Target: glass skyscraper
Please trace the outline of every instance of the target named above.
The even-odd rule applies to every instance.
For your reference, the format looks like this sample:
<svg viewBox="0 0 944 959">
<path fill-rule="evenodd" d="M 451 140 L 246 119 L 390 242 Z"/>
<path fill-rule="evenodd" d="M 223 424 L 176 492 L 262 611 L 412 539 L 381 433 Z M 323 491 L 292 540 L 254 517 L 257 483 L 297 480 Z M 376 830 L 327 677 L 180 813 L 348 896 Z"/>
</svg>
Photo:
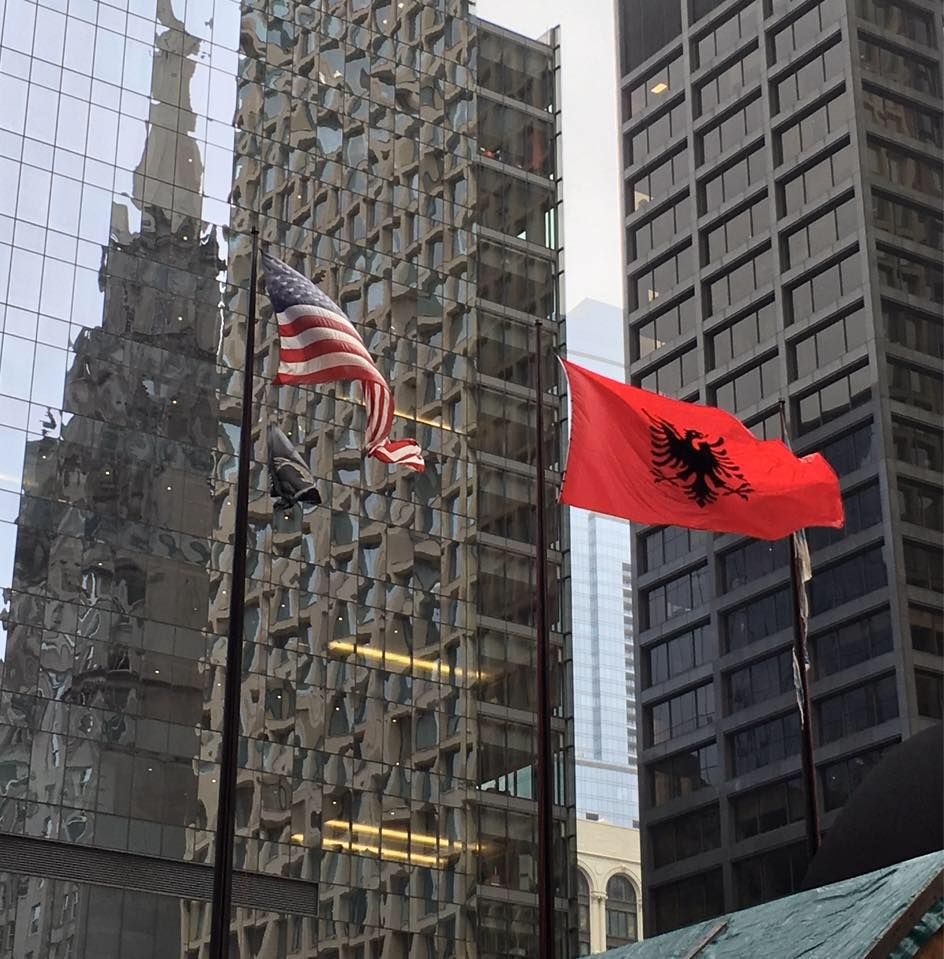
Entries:
<svg viewBox="0 0 944 959">
<path fill-rule="evenodd" d="M 200 959 L 207 956 L 240 413 L 252 227 L 268 249 L 322 285 L 352 318 L 395 392 L 395 436 L 415 435 L 426 452 L 426 473 L 415 475 L 363 458 L 360 394 L 347 383 L 313 389 L 273 386 L 278 340 L 267 299 L 260 295 L 242 682 L 231 954 L 246 959 L 536 955 L 536 811 L 534 801 L 534 326 L 543 320 L 548 488 L 556 486 L 561 395 L 551 353 L 561 338 L 558 311 L 556 48 L 478 22 L 465 0 L 253 0 L 11 0 L 0 7 L 0 434 L 0 574 L 3 593 L 0 689 L 0 956 L 18 959 Z M 549 519 L 555 770 L 555 860 L 560 958 L 574 954 L 574 799 L 566 545 L 556 507 Z M 273 513 L 266 467 L 266 426 L 279 425 L 312 465 L 324 505 Z"/>
<path fill-rule="evenodd" d="M 630 527 L 626 521 L 574 508 L 570 512 L 571 610 L 574 656 L 574 709 L 577 815 L 629 827 L 638 826 L 638 790 L 636 762 L 635 683 L 631 602 Z M 587 299 L 568 312 L 567 327 L 568 359 L 618 381 L 624 381 L 622 314 L 618 307 Z"/>
<path fill-rule="evenodd" d="M 810 634 L 816 774 L 825 829 L 885 749 L 941 718 L 944 665 L 942 517 L 942 154 L 942 7 L 929 0 L 623 0 L 618 4 L 626 227 L 628 360 L 633 384 L 732 410 L 761 437 L 780 437 L 779 400 L 785 399 L 792 444 L 799 454 L 820 449 L 841 477 L 846 529 L 809 531 L 813 565 Z M 634 544 L 642 747 L 640 758 L 646 929 L 655 933 L 794 891 L 806 870 L 798 715 L 791 671 L 792 613 L 786 545 L 667 529 L 637 529 Z"/>
</svg>

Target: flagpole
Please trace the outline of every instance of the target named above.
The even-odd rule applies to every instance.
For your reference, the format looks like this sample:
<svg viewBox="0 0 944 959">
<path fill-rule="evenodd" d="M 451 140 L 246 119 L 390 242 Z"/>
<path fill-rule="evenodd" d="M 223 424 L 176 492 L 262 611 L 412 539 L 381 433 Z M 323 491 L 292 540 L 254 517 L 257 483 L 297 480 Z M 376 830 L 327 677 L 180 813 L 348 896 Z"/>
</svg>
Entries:
<svg viewBox="0 0 944 959">
<path fill-rule="evenodd" d="M 222 739 L 215 848 L 215 859 L 209 959 L 229 959 L 229 946 L 239 731 L 239 708 L 241 684 L 250 469 L 252 454 L 252 406 L 258 248 L 258 229 L 253 227 L 247 326 L 245 343 L 242 408 L 229 612 L 229 622 L 223 707 Z"/>
<path fill-rule="evenodd" d="M 814 751 L 812 703 L 809 686 L 807 628 L 801 591 L 806 588 L 800 576 L 800 562 L 795 533 L 787 537 L 789 548 L 793 612 L 794 644 L 793 650 L 795 679 L 799 678 L 801 701 L 800 719 L 801 737 L 801 755 L 805 800 L 805 819 L 808 857 L 812 860 L 820 848 L 821 832 Z M 784 443 L 789 447 L 789 433 L 785 409 L 785 402 L 780 400 L 780 416 Z"/>
<path fill-rule="evenodd" d="M 550 655 L 546 616 L 547 609 L 545 472 L 544 449 L 542 323 L 539 316 L 535 323 L 536 448 L 535 461 L 537 479 L 535 500 L 537 515 L 535 542 L 536 556 L 536 608 L 535 612 L 537 693 L 536 698 L 537 728 L 537 753 L 536 784 L 538 839 L 538 956 L 542 959 L 550 959 L 554 954 L 555 928 L 553 866 L 553 799 L 550 690 Z"/>
</svg>

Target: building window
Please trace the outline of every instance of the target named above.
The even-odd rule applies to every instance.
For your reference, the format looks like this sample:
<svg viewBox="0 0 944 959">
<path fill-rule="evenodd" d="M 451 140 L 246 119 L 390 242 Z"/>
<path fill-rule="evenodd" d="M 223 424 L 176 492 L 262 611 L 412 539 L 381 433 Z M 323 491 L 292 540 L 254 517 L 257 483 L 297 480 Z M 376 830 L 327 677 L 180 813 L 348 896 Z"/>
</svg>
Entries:
<svg viewBox="0 0 944 959">
<path fill-rule="evenodd" d="M 696 551 L 703 551 L 710 534 L 680 527 L 669 526 L 651 530 L 641 536 L 639 540 L 640 551 L 643 559 L 643 572 L 651 572 L 664 565 L 689 556 Z"/>
<path fill-rule="evenodd" d="M 798 714 L 795 705 L 790 713 L 737 732 L 731 736 L 733 776 L 740 776 L 775 762 L 797 755 L 800 748 L 800 735 Z"/>
<path fill-rule="evenodd" d="M 635 891 L 631 882 L 626 876 L 617 875 L 610 878 L 606 888 L 606 949 L 637 941 L 637 901 Z"/>
<path fill-rule="evenodd" d="M 711 316 L 752 296 L 772 279 L 773 264 L 770 250 L 766 249 L 727 271 L 707 285 L 708 296 L 706 306 L 706 315 Z"/>
<path fill-rule="evenodd" d="M 939 68 L 934 62 L 917 56 L 911 51 L 905 53 L 890 49 L 880 42 L 859 35 L 859 60 L 866 68 L 887 81 L 892 81 L 921 93 L 934 97 L 939 97 L 941 92 Z"/>
<path fill-rule="evenodd" d="M 915 669 L 915 680 L 917 707 L 918 715 L 939 720 L 944 719 L 944 674 Z"/>
<path fill-rule="evenodd" d="M 781 62 L 789 58 L 793 52 L 806 46 L 823 36 L 830 26 L 837 22 L 844 11 L 844 5 L 838 0 L 825 0 L 788 24 L 773 35 L 775 62 Z"/>
<path fill-rule="evenodd" d="M 651 831 L 654 866 L 658 868 L 717 848 L 721 845 L 719 808 L 716 803 L 704 808 L 666 822 L 662 822 L 652 826 Z"/>
<path fill-rule="evenodd" d="M 769 541 L 751 540 L 739 547 L 723 554 L 721 558 L 721 568 L 722 590 L 731 591 L 767 575 L 786 566 L 788 559 L 788 551 L 786 540 Z"/>
<path fill-rule="evenodd" d="M 685 100 L 653 117 L 647 117 L 643 124 L 624 135 L 623 162 L 627 165 L 640 163 L 663 150 L 668 142 L 674 138 L 683 135 L 687 128 L 687 112 Z"/>
<path fill-rule="evenodd" d="M 726 254 L 740 248 L 749 241 L 756 239 L 769 229 L 770 221 L 769 203 L 766 195 L 753 204 L 739 211 L 706 232 L 706 243 L 702 251 L 708 255 L 703 260 L 703 265 L 719 260 Z"/>
<path fill-rule="evenodd" d="M 818 93 L 825 83 L 831 79 L 842 74 L 844 67 L 844 48 L 838 41 L 824 51 L 815 56 L 775 85 L 776 102 L 781 113 L 798 103 Z"/>
<path fill-rule="evenodd" d="M 736 413 L 756 405 L 765 397 L 778 392 L 782 382 L 781 366 L 778 357 L 775 355 L 766 359 L 758 365 L 747 370 L 713 388 L 715 404 L 723 409 Z"/>
<path fill-rule="evenodd" d="M 805 260 L 816 256 L 841 239 L 855 232 L 858 226 L 857 199 L 853 196 L 801 226 L 786 237 L 787 267 L 793 267 Z"/>
<path fill-rule="evenodd" d="M 634 179 L 626 181 L 626 189 L 625 204 L 627 213 L 638 211 L 668 194 L 674 185 L 688 181 L 689 170 L 687 149 L 657 164 L 650 170 Z M 629 163 L 629 158 L 624 156 L 624 162 Z"/>
<path fill-rule="evenodd" d="M 844 491 L 843 498 L 845 523 L 842 529 L 823 527 L 816 527 L 809 530 L 807 539 L 810 549 L 815 552 L 865 529 L 878 525 L 882 520 L 882 509 L 879 483 L 873 482 L 856 489 Z"/>
<path fill-rule="evenodd" d="M 794 688 L 792 651 L 788 649 L 733 671 L 726 676 L 728 714 L 732 713 L 775 698 Z"/>
<path fill-rule="evenodd" d="M 708 112 L 743 94 L 745 89 L 755 83 L 761 72 L 761 56 L 756 48 L 700 85 L 696 91 L 696 107 L 698 116 Z"/>
<path fill-rule="evenodd" d="M 817 705 L 818 722 L 817 727 L 819 742 L 823 745 L 894 719 L 899 714 L 894 675 L 888 675 L 823 699 Z"/>
<path fill-rule="evenodd" d="M 875 458 L 874 432 L 872 422 L 869 421 L 836 438 L 831 438 L 818 449 L 839 476 L 845 476 L 873 462 Z"/>
<path fill-rule="evenodd" d="M 849 118 L 849 107 L 843 91 L 821 106 L 782 129 L 778 137 L 779 150 L 778 157 L 779 164 L 794 162 L 802 153 L 809 150 L 829 135 L 848 126 Z"/>
<path fill-rule="evenodd" d="M 874 221 L 878 227 L 896 235 L 939 250 L 944 249 L 944 219 L 940 212 L 903 201 L 873 190 L 872 195 L 872 205 Z"/>
<path fill-rule="evenodd" d="M 860 308 L 850 313 L 833 320 L 796 340 L 789 346 L 792 357 L 791 369 L 793 373 L 792 379 L 802 378 L 817 370 L 846 357 L 848 353 L 865 344 L 869 332 L 864 308 Z"/>
<path fill-rule="evenodd" d="M 802 435 L 823 425 L 868 402 L 871 396 L 871 376 L 869 367 L 864 366 L 850 373 L 842 375 L 802 397 L 798 401 L 794 401 L 796 431 L 798 435 Z"/>
<path fill-rule="evenodd" d="M 815 616 L 884 587 L 887 582 L 887 571 L 880 546 L 876 546 L 818 570 L 809 585 L 811 615 Z"/>
<path fill-rule="evenodd" d="M 770 302 L 753 310 L 717 332 L 710 334 L 709 364 L 711 369 L 725 364 L 736 357 L 742 357 L 754 348 L 772 338 L 777 332 L 777 313 L 775 304 Z"/>
<path fill-rule="evenodd" d="M 938 656 L 944 656 L 944 614 L 941 610 L 931 609 L 919 606 L 909 606 L 909 619 L 912 645 L 915 650 L 929 653 Z"/>
<path fill-rule="evenodd" d="M 939 317 L 934 317 L 926 313 L 884 300 L 882 304 L 882 313 L 889 340 L 938 359 L 944 357 L 944 328 Z"/>
<path fill-rule="evenodd" d="M 735 841 L 741 841 L 804 819 L 805 815 L 805 798 L 802 777 L 794 776 L 789 779 L 758 788 L 733 797 L 731 801 L 734 819 Z"/>
<path fill-rule="evenodd" d="M 924 424 L 915 423 L 894 417 L 892 421 L 895 453 L 899 461 L 921 468 L 939 471 L 944 470 L 944 432 L 939 428 Z"/>
<path fill-rule="evenodd" d="M 722 872 L 719 868 L 651 889 L 655 927 L 650 934 L 655 935 L 673 930 L 724 913 L 724 902 Z"/>
<path fill-rule="evenodd" d="M 719 761 L 717 744 L 713 742 L 700 747 L 677 753 L 649 765 L 650 785 L 650 797 L 653 805 L 658 806 L 678 797 L 688 795 L 718 784 L 719 778 Z"/>
<path fill-rule="evenodd" d="M 639 82 L 629 91 L 624 91 L 623 100 L 623 121 L 663 102 L 675 92 L 684 89 L 683 69 L 684 65 L 681 57 L 676 57 L 667 64 L 661 66 L 650 72 L 645 79 Z"/>
<path fill-rule="evenodd" d="M 879 246 L 877 250 L 877 265 L 881 284 L 912 296 L 938 303 L 944 302 L 944 271 L 939 264 Z"/>
<path fill-rule="evenodd" d="M 692 348 L 664 362 L 654 369 L 647 372 L 639 378 L 638 385 L 643 389 L 668 395 L 676 395 L 686 386 L 698 379 L 698 352 Z"/>
<path fill-rule="evenodd" d="M 621 65 L 622 75 L 627 75 L 664 47 L 682 34 L 681 3 L 665 3 L 661 0 L 621 0 L 618 7 Z"/>
<path fill-rule="evenodd" d="M 789 587 L 784 587 L 775 591 L 737 606 L 723 614 L 722 620 L 726 651 L 730 652 L 742 648 L 776 633 L 791 627 L 793 623 L 793 610 L 792 595 Z"/>
<path fill-rule="evenodd" d="M 693 45 L 694 68 L 703 67 L 713 59 L 733 49 L 740 40 L 756 34 L 757 26 L 757 11 L 753 4 L 748 4 L 736 14 L 730 14 L 714 29 L 698 38 Z"/>
<path fill-rule="evenodd" d="M 819 202 L 824 194 L 847 179 L 851 171 L 851 158 L 850 149 L 847 143 L 839 149 L 798 174 L 786 180 L 783 187 L 783 213 L 788 216 L 798 212 L 809 203 Z"/>
<path fill-rule="evenodd" d="M 903 521 L 928 529 L 940 531 L 944 530 L 944 493 L 939 486 L 932 486 L 908 479 L 899 475 L 897 482 L 900 514 Z"/>
<path fill-rule="evenodd" d="M 630 300 L 630 311 L 646 306 L 669 293 L 672 289 L 690 278 L 695 270 L 691 247 L 689 247 L 667 257 L 636 276 L 635 283 L 630 285 L 630 292 L 635 294 L 635 298 Z"/>
<path fill-rule="evenodd" d="M 637 360 L 694 329 L 696 312 L 694 295 L 689 294 L 676 305 L 653 318 L 647 317 L 646 322 L 640 324 L 634 328 L 632 342 L 634 353 L 633 359 Z"/>
<path fill-rule="evenodd" d="M 578 870 L 577 882 L 578 886 L 577 892 L 578 912 L 578 956 L 586 956 L 591 954 L 591 946 L 590 887 L 586 877 L 582 871 Z"/>
<path fill-rule="evenodd" d="M 798 891 L 808 866 L 808 856 L 805 843 L 797 843 L 773 850 L 733 863 L 736 901 L 736 908 L 742 909 L 767 901 L 789 895 Z"/>
<path fill-rule="evenodd" d="M 687 233 L 691 223 L 691 204 L 687 195 L 678 202 L 662 210 L 639 225 L 627 231 L 627 250 L 633 260 L 646 257 L 654 250 L 677 238 L 681 234 Z"/>
<path fill-rule="evenodd" d="M 828 676 L 854 666 L 869 659 L 891 652 L 893 647 L 893 635 L 889 610 L 885 609 L 878 612 L 849 621 L 813 637 L 811 641 L 812 652 L 811 659 L 816 678 Z"/>
<path fill-rule="evenodd" d="M 944 592 L 944 554 L 940 547 L 905 540 L 903 544 L 906 576 L 907 583 L 920 588 L 937 592 Z"/>
<path fill-rule="evenodd" d="M 862 287 L 862 273 L 857 250 L 846 254 L 840 259 L 819 267 L 813 275 L 792 287 L 790 291 L 790 323 L 795 322 L 796 318 L 806 318 L 822 310 Z"/>
<path fill-rule="evenodd" d="M 714 685 L 709 683 L 655 704 L 647 708 L 649 745 L 654 746 L 711 724 L 714 720 Z"/>
<path fill-rule="evenodd" d="M 692 571 L 686 572 L 670 580 L 643 592 L 642 597 L 643 610 L 648 614 L 645 628 L 652 628 L 675 617 L 699 608 L 708 600 L 709 586 L 708 570 L 706 565 Z"/>
<path fill-rule="evenodd" d="M 714 658 L 716 654 L 716 644 L 711 630 L 704 624 L 681 634 L 643 649 L 643 658 L 648 664 L 647 687 L 656 685 L 676 676 L 681 675 Z"/>
<path fill-rule="evenodd" d="M 822 789 L 823 810 L 827 812 L 844 805 L 875 765 L 879 762 L 886 751 L 897 742 L 897 738 L 893 742 L 823 766 L 819 772 Z"/>
<path fill-rule="evenodd" d="M 702 165 L 709 163 L 740 144 L 747 136 L 760 130 L 763 123 L 763 112 L 761 100 L 755 99 L 739 108 L 698 136 L 699 147 Z"/>
<path fill-rule="evenodd" d="M 893 94 L 870 89 L 866 86 L 863 90 L 863 102 L 866 113 L 873 123 L 894 135 L 902 135 L 938 146 L 944 145 L 944 127 L 940 114 L 916 104 L 906 102 L 899 99 Z"/>
<path fill-rule="evenodd" d="M 944 176 L 939 163 L 911 153 L 895 145 L 869 138 L 867 145 L 871 172 L 886 179 L 891 183 L 936 197 L 944 196 Z"/>
<path fill-rule="evenodd" d="M 740 196 L 752 185 L 761 181 L 766 176 L 766 156 L 762 146 L 717 172 L 712 171 L 712 175 L 705 180 L 701 192 L 700 213 L 718 210 L 723 204 Z"/>
<path fill-rule="evenodd" d="M 888 364 L 889 374 L 889 394 L 891 399 L 937 414 L 944 412 L 944 377 L 939 373 L 914 367 L 891 359 Z"/>
<path fill-rule="evenodd" d="M 902 0 L 857 0 L 856 9 L 859 16 L 886 30 L 936 49 L 938 44 L 932 14 L 928 11 L 922 10 Z"/>
</svg>

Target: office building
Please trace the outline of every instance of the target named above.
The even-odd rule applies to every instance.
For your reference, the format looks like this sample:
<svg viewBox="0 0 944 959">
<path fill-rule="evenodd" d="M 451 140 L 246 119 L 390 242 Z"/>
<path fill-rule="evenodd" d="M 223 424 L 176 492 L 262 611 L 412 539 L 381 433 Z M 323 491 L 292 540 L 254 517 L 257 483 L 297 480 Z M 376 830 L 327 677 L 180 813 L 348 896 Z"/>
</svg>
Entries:
<svg viewBox="0 0 944 959">
<path fill-rule="evenodd" d="M 268 299 L 258 296 L 256 376 L 230 955 L 242 958 L 535 956 L 537 915 L 534 780 L 534 327 L 544 321 L 548 488 L 557 486 L 560 395 L 551 352 L 562 337 L 558 314 L 556 44 L 526 40 L 475 20 L 464 0 L 239 3 L 234 0 L 16 1 L 0 15 L 0 298 L 5 306 L 0 362 L 2 640 L 0 686 L 0 957 L 202 959 L 208 955 L 241 391 L 253 226 L 267 248 L 322 285 L 353 319 L 394 390 L 396 436 L 415 435 L 426 452 L 426 472 L 414 475 L 363 458 L 360 393 L 348 383 L 311 389 L 274 386 L 278 347 Z M 566 544 L 556 506 L 549 518 L 556 811 L 554 852 L 560 959 L 576 951 L 575 837 Z M 312 465 L 324 505 L 273 513 L 266 467 L 266 426 L 280 426 Z"/>
<path fill-rule="evenodd" d="M 638 826 L 638 792 L 636 762 L 635 682 L 633 651 L 630 567 L 630 525 L 623 520 L 575 508 L 570 510 L 571 614 L 574 656 L 574 710 L 577 816 L 628 827 Z M 567 355 L 571 361 L 620 381 L 624 380 L 622 313 L 618 307 L 586 299 L 567 313 Z"/>
<path fill-rule="evenodd" d="M 791 443 L 798 453 L 821 450 L 840 476 L 846 514 L 845 530 L 809 530 L 813 564 L 810 634 L 816 777 L 825 830 L 884 749 L 941 719 L 942 679 L 942 339 L 942 8 L 930 0 L 619 0 L 621 112 L 626 222 L 627 358 L 633 384 L 730 409 L 760 437 L 780 437 L 780 399 L 785 399 Z M 792 612 L 786 542 L 761 542 L 668 529 L 636 529 L 634 555 L 641 744 L 640 776 L 647 931 L 654 934 L 796 890 L 806 868 L 798 715 L 791 672 Z"/>
</svg>

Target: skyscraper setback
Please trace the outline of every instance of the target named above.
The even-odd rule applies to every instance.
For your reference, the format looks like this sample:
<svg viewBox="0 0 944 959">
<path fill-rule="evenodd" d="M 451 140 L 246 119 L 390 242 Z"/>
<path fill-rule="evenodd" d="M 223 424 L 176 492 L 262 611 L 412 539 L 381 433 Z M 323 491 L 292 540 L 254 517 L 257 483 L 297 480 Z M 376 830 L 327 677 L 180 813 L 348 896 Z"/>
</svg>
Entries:
<svg viewBox="0 0 944 959">
<path fill-rule="evenodd" d="M 942 706 L 942 398 L 942 150 L 941 5 L 923 0 L 658 0 L 620 0 L 621 109 L 626 225 L 628 357 L 633 384 L 735 411 L 761 437 L 780 437 L 780 399 L 786 400 L 791 443 L 798 452 L 821 450 L 841 477 L 846 530 L 809 530 L 813 561 L 811 647 L 816 773 L 825 828 L 888 746 L 941 718 Z M 786 545 L 665 529 L 636 529 L 634 554 L 641 745 L 640 774 L 647 932 L 655 933 L 788 893 L 802 880 L 806 865 L 798 719 L 791 666 L 792 610 Z"/>
<path fill-rule="evenodd" d="M 0 953 L 79 959 L 104 956 L 197 959 L 207 954 L 243 357 L 252 227 L 269 250 L 321 284 L 352 318 L 395 393 L 394 436 L 416 435 L 427 458 L 420 476 L 362 458 L 363 411 L 352 387 L 275 387 L 278 335 L 264 296 L 256 330 L 256 403 L 241 697 L 232 950 L 239 957 L 534 955 L 536 944 L 536 813 L 533 793 L 534 333 L 543 322 L 547 461 L 559 472 L 560 395 L 550 353 L 558 342 L 556 42 L 532 42 L 476 20 L 463 0 L 247 4 L 226 0 L 139 0 L 46 6 L 23 0 L 1 14 L 0 125 L 4 329 L 0 352 L 5 643 L 0 698 Z M 565 542 L 554 514 L 548 567 L 555 704 L 555 858 L 560 957 L 574 953 L 574 800 Z M 311 464 L 324 505 L 273 513 L 265 467 L 267 425 L 279 426 Z"/>
</svg>

